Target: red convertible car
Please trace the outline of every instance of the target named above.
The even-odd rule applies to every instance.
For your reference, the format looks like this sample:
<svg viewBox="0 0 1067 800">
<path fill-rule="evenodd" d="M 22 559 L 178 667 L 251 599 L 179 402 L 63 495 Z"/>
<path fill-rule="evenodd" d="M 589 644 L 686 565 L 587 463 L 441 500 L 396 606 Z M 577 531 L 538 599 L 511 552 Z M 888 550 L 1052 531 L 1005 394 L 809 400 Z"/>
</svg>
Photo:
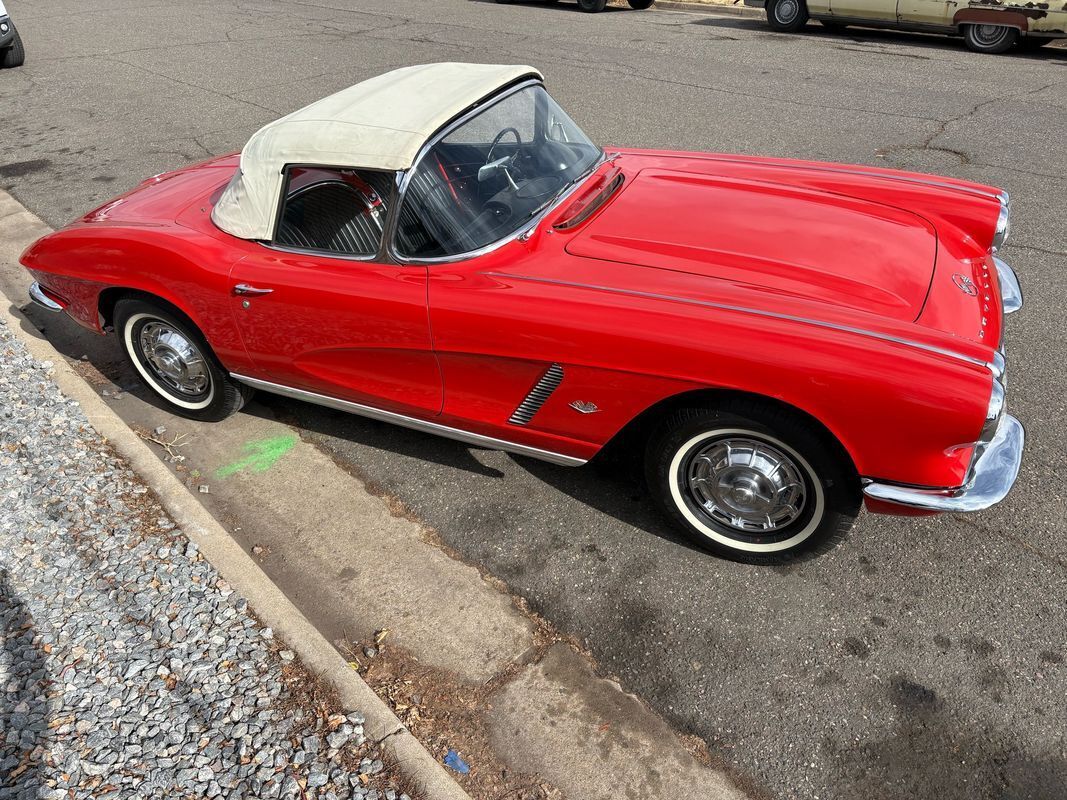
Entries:
<svg viewBox="0 0 1067 800">
<path fill-rule="evenodd" d="M 260 389 L 488 447 L 577 467 L 613 442 L 643 463 L 651 493 L 668 516 L 699 543 L 729 557 L 758 562 L 782 561 L 825 548 L 849 529 L 863 501 L 871 511 L 902 514 L 977 511 L 1003 500 L 1017 476 L 1023 448 L 1023 426 L 1005 411 L 1004 315 L 1022 306 L 1017 277 L 996 254 L 1008 234 L 1009 198 L 997 189 L 958 180 L 863 167 L 686 152 L 603 149 L 592 142 L 546 92 L 540 73 L 527 66 L 432 64 L 397 70 L 341 91 L 267 125 L 252 136 L 242 152 L 156 176 L 29 247 L 21 259 L 33 276 L 32 298 L 46 308 L 65 312 L 95 334 L 114 331 L 141 378 L 174 412 L 202 420 L 222 420 Z"/>
</svg>

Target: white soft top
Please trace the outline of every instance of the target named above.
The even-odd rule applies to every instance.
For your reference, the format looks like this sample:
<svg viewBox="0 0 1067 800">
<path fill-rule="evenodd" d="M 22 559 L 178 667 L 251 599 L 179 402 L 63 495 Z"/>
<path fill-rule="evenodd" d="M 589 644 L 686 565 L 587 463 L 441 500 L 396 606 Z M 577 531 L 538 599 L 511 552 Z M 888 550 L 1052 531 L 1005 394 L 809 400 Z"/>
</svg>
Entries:
<svg viewBox="0 0 1067 800">
<path fill-rule="evenodd" d="M 240 167 L 214 207 L 212 216 L 216 225 L 232 235 L 247 239 L 270 239 L 286 164 L 316 165 L 397 171 L 411 168 L 421 148 L 441 127 L 471 106 L 524 77 L 543 79 L 540 73 L 530 66 L 453 63 L 436 63 L 403 68 L 372 78 L 326 97 L 264 126 L 251 137 L 241 152 Z"/>
</svg>

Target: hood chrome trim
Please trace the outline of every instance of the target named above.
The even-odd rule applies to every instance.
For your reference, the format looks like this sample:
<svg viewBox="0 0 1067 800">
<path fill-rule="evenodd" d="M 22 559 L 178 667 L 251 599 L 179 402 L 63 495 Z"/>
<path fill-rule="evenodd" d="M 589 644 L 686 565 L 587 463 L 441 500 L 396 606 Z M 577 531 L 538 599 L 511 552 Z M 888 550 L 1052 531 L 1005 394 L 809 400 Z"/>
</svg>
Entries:
<svg viewBox="0 0 1067 800">
<path fill-rule="evenodd" d="M 497 272 L 484 272 L 488 276 L 499 278 L 593 290 L 628 296 L 674 302 L 800 323 L 845 332 L 902 345 L 948 357 L 995 371 L 990 362 L 941 347 L 896 336 L 847 325 L 747 307 L 701 300 L 691 298 L 599 285 Z"/>
<path fill-rule="evenodd" d="M 480 447 L 510 452 L 565 466 L 582 466 L 587 460 L 527 445 L 494 438 L 385 410 L 234 373 L 230 373 L 231 377 L 254 388 L 291 398 L 308 402 L 412 429 L 437 435 Z"/>
</svg>

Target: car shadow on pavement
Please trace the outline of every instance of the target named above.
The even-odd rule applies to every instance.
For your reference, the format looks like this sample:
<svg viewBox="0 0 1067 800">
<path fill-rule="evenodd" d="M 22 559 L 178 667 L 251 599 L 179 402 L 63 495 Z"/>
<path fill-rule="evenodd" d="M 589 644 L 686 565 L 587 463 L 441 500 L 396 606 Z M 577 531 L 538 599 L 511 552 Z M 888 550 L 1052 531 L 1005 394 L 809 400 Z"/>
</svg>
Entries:
<svg viewBox="0 0 1067 800">
<path fill-rule="evenodd" d="M 482 463 L 473 455 L 480 448 L 441 437 L 261 392 L 242 412 L 286 423 L 319 437 L 329 450 L 331 438 L 425 462 L 429 462 L 489 478 L 508 480 L 508 476 L 498 469 Z M 618 451 L 607 449 L 586 466 L 577 468 L 560 466 L 528 457 L 509 455 L 511 461 L 534 478 L 586 506 L 638 530 L 695 552 L 704 553 L 659 516 L 644 486 L 643 479 L 633 469 L 634 461 Z M 352 465 L 350 457 L 337 453 L 343 463 Z"/>
<path fill-rule="evenodd" d="M 35 646 L 33 620 L 10 584 L 7 571 L 0 565 L 0 795 L 7 797 L 35 797 L 44 780 L 40 768 L 48 747 L 48 705 L 45 697 L 50 681 L 43 655 Z"/>
</svg>

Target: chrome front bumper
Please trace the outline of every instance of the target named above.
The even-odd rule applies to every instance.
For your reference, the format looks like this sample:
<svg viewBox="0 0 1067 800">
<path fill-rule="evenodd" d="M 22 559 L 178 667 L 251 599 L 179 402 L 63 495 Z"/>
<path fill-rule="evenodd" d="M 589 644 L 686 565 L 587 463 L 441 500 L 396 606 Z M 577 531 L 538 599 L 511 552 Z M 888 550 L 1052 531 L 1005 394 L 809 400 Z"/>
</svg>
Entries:
<svg viewBox="0 0 1067 800">
<path fill-rule="evenodd" d="M 998 275 L 998 281 L 1002 298 L 1002 308 L 1005 315 L 1013 313 L 1021 309 L 1023 305 L 1023 297 L 1020 285 L 1014 271 L 1008 264 L 994 255 L 993 259 Z"/>
<path fill-rule="evenodd" d="M 988 444 L 978 446 L 983 448 L 972 466 L 969 479 L 964 486 L 953 490 L 931 490 L 880 483 L 868 483 L 863 490 L 867 497 L 917 509 L 944 512 L 971 512 L 984 510 L 998 503 L 1006 497 L 1015 482 L 1021 465 L 1025 435 L 1023 425 L 1014 416 L 1006 415 L 1001 420 L 997 432 Z"/>
<path fill-rule="evenodd" d="M 866 483 L 863 489 L 865 495 L 870 498 L 911 508 L 937 512 L 970 512 L 984 510 L 998 503 L 1006 497 L 1016 480 L 1021 464 L 1025 435 L 1023 426 L 1015 417 L 1005 414 L 1000 418 L 992 438 L 976 443 L 976 450 L 964 485 L 958 489 L 937 490 L 873 482 Z M 1010 266 L 1000 258 L 993 256 L 1002 300 L 1003 315 L 1011 314 L 1022 308 L 1023 296 L 1016 274 Z M 995 381 L 1003 391 L 1005 362 L 1002 352 L 996 352 L 991 367 Z"/>
<path fill-rule="evenodd" d="M 29 295 L 32 301 L 40 307 L 53 312 L 59 312 L 63 311 L 63 306 L 53 300 L 46 295 L 41 288 L 38 282 L 34 281 L 29 288 Z"/>
</svg>

